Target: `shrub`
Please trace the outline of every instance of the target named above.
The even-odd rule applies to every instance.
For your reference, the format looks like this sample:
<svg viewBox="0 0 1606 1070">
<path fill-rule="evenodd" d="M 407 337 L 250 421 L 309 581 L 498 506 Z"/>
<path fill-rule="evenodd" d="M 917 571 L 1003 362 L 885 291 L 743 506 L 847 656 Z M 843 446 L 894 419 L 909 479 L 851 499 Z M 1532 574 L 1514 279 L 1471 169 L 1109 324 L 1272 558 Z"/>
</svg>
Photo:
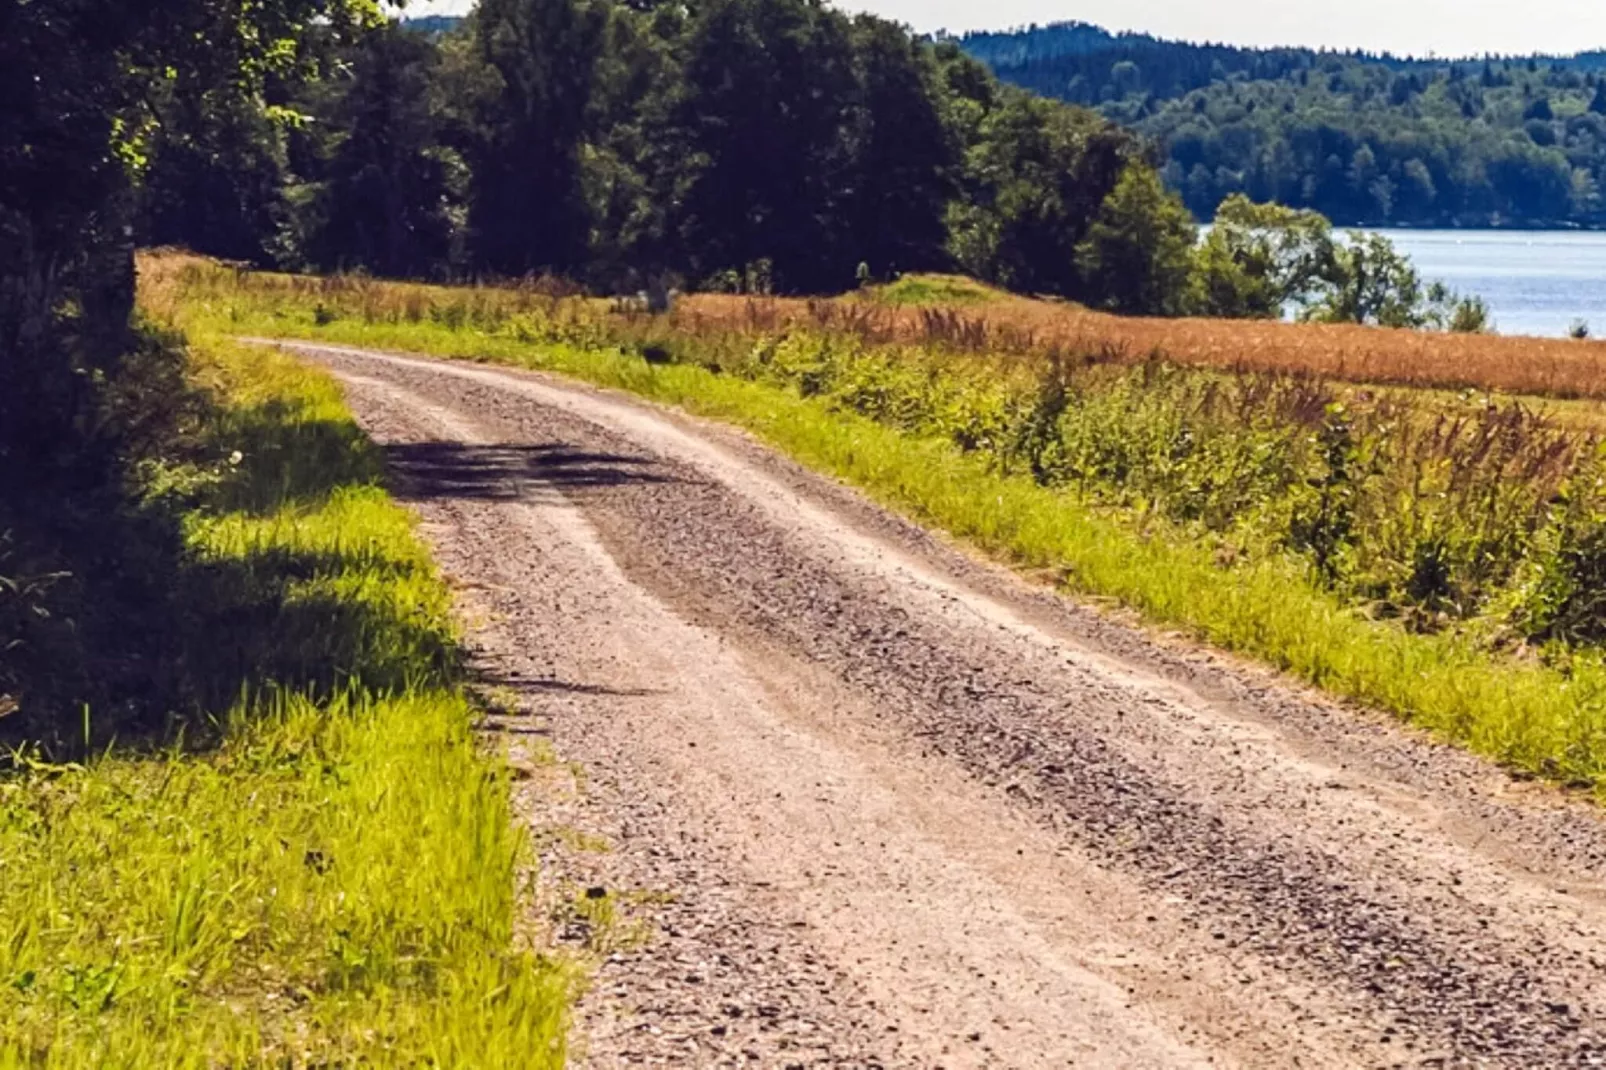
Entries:
<svg viewBox="0 0 1606 1070">
<path fill-rule="evenodd" d="M 1600 455 L 1576 474 L 1556 504 L 1551 521 L 1540 534 L 1513 620 L 1520 631 L 1531 639 L 1579 645 L 1598 645 L 1606 641 L 1606 486 Z"/>
</svg>

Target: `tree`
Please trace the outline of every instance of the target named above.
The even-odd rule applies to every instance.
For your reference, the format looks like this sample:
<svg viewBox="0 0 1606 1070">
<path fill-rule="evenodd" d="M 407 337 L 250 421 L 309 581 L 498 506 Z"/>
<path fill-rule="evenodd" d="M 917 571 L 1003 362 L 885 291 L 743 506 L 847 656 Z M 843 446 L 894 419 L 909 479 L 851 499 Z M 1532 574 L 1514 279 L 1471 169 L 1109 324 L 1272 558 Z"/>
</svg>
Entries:
<svg viewBox="0 0 1606 1070">
<path fill-rule="evenodd" d="M 675 207 L 682 203 L 690 177 L 686 148 L 674 121 L 682 84 L 678 50 L 686 31 L 687 14 L 681 5 L 640 0 L 632 6 L 612 6 L 592 94 L 590 128 L 582 159 L 581 180 L 592 229 L 588 266 L 582 277 L 605 290 L 633 292 L 667 287 L 669 276 L 684 265 L 673 228 Z"/>
<path fill-rule="evenodd" d="M 890 22 L 866 16 L 854 22 L 857 109 L 851 121 L 852 157 L 846 225 L 855 256 L 883 277 L 895 271 L 931 270 L 946 266 L 944 210 L 957 191 L 959 145 L 939 111 L 936 67 L 927 47 Z"/>
<path fill-rule="evenodd" d="M 1193 251 L 1197 236 L 1196 225 L 1179 198 L 1165 190 L 1156 170 L 1142 163 L 1129 164 L 1076 250 L 1077 265 L 1084 275 L 1086 292 L 1095 296 L 1096 302 L 1121 313 L 1148 315 L 1180 315 L 1186 310 Z"/>
<path fill-rule="evenodd" d="M 396 278 L 446 274 L 461 257 L 459 245 L 465 177 L 462 158 L 441 143 L 442 122 L 432 80 L 441 57 L 438 47 L 427 38 L 393 22 L 365 36 L 351 56 L 347 74 L 320 118 L 339 134 L 311 205 L 306 242 L 308 259 L 324 268 L 359 266 Z"/>
<path fill-rule="evenodd" d="M 689 274 L 702 279 L 767 263 L 774 285 L 792 291 L 822 291 L 848 288 L 858 261 L 843 213 L 853 161 L 849 124 L 856 87 L 855 58 L 847 20 L 812 0 L 713 0 L 699 7 L 684 44 L 684 83 L 675 122 L 688 154 L 691 176 L 676 222 Z"/>
<path fill-rule="evenodd" d="M 1455 293 L 1442 283 L 1436 282 L 1429 287 L 1428 299 L 1432 324 L 1439 329 L 1454 333 L 1482 334 L 1492 330 L 1494 325 L 1490 308 L 1485 300 L 1475 295 L 1463 296 Z"/>
<path fill-rule="evenodd" d="M 1223 317 L 1278 318 L 1289 306 L 1308 305 L 1335 268 L 1336 249 L 1329 221 L 1314 211 L 1291 209 L 1274 203 L 1256 204 L 1240 193 L 1221 203 L 1214 224 L 1197 252 L 1197 308 L 1204 315 Z"/>
<path fill-rule="evenodd" d="M 1138 155 L 1138 143 L 1128 134 L 1082 110 L 1060 106 L 1016 91 L 1000 93 L 968 133 L 963 196 L 949 208 L 950 248 L 957 262 L 970 274 L 1017 290 L 1055 294 L 1081 300 L 1103 300 L 1105 290 L 1088 290 L 1088 277 L 1078 263 L 1078 249 L 1111 192 Z"/>
<path fill-rule="evenodd" d="M 271 76 L 298 63 L 297 41 L 316 19 L 334 36 L 378 14 L 370 0 L 263 0 L 246 6 L 203 0 L 34 0 L 0 6 L 0 495 L 22 480 L 39 487 L 70 478 L 65 470 L 102 471 L 110 449 L 108 429 L 96 414 L 107 385 L 132 347 L 134 187 L 167 120 L 157 102 L 180 98 L 210 102 L 214 111 L 269 114 L 264 92 Z"/>
<path fill-rule="evenodd" d="M 280 237 L 290 224 L 291 210 L 285 195 L 289 180 L 282 125 L 257 100 L 213 92 L 179 92 L 169 85 L 158 106 L 162 120 L 151 138 L 149 165 L 141 175 L 137 193 L 140 241 L 145 244 L 181 246 L 209 255 L 273 266 L 281 257 Z"/>
<path fill-rule="evenodd" d="M 473 178 L 469 221 L 473 248 L 480 264 L 494 272 L 513 276 L 537 270 L 573 272 L 585 264 L 591 224 L 581 179 L 580 151 L 587 135 L 589 110 L 608 17 L 604 6 L 590 0 L 482 0 L 474 21 L 478 59 L 497 76 L 496 88 L 480 104 L 475 135 L 469 149 Z"/>
<path fill-rule="evenodd" d="M 1409 261 L 1400 254 L 1388 239 L 1375 233 L 1351 232 L 1346 241 L 1336 246 L 1333 269 L 1325 292 L 1318 303 L 1308 310 L 1305 318 L 1319 322 L 1369 324 L 1390 327 L 1415 328 L 1425 326 L 1429 320 L 1421 278 Z"/>
<path fill-rule="evenodd" d="M 21 699 L 21 714 L 6 723 L 47 744 L 64 738 L 65 716 L 73 717 L 76 747 L 88 744 L 79 714 L 93 703 L 97 730 L 116 732 L 126 719 L 176 712 L 180 691 L 171 569 L 179 551 L 177 532 L 145 513 L 128 477 L 142 444 L 174 420 L 183 407 L 182 352 L 175 344 L 133 324 L 136 187 L 170 118 L 161 106 L 171 99 L 208 99 L 218 114 L 268 118 L 267 84 L 299 60 L 298 41 L 316 19 L 321 31 L 337 37 L 376 9 L 345 0 L 258 0 L 248 5 L 199 0 L 31 0 L 0 4 L 0 541 L 28 572 L 57 574 L 50 623 L 25 614 L 0 613 L 7 692 Z"/>
</svg>

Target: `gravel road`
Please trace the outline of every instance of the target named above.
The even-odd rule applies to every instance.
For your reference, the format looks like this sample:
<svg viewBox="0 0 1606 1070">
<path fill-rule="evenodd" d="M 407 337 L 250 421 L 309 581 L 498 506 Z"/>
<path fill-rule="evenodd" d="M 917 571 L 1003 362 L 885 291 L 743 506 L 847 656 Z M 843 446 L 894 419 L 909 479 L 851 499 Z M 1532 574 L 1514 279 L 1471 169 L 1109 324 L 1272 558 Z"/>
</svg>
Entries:
<svg viewBox="0 0 1606 1070">
<path fill-rule="evenodd" d="M 551 939 L 585 941 L 602 961 L 575 1022 L 575 1064 L 787 1067 L 1606 1066 L 1606 824 L 1594 810 L 1365 713 L 1341 708 L 1265 672 L 1037 589 L 789 463 L 739 434 L 619 396 L 540 375 L 301 344 L 288 347 L 335 370 L 461 594 L 483 680 L 509 707 L 493 724 L 525 756 L 519 803 L 542 845 L 538 889 Z"/>
</svg>

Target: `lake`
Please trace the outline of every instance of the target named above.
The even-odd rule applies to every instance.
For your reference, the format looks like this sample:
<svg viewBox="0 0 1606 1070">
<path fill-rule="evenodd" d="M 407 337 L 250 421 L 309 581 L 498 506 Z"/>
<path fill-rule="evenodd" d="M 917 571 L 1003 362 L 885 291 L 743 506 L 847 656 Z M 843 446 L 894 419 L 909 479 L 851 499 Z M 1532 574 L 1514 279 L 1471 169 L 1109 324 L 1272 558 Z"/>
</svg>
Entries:
<svg viewBox="0 0 1606 1070">
<path fill-rule="evenodd" d="M 1563 336 L 1575 319 L 1587 321 L 1596 337 L 1606 337 L 1606 232 L 1431 230 L 1381 230 L 1400 250 L 1409 256 L 1425 280 L 1440 279 L 1459 292 L 1483 297 L 1491 308 L 1496 330 L 1507 335 Z"/>
</svg>

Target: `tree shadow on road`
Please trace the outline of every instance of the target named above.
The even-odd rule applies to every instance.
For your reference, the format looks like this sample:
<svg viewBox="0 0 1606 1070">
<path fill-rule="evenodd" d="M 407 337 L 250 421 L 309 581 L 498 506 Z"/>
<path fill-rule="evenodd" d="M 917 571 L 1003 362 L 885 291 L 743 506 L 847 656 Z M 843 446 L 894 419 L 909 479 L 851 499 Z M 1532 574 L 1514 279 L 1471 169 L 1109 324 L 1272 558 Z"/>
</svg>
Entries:
<svg viewBox="0 0 1606 1070">
<path fill-rule="evenodd" d="M 452 499 L 485 500 L 554 500 L 636 484 L 658 484 L 682 481 L 663 463 L 652 458 L 586 450 L 564 444 L 519 444 L 473 445 L 439 441 L 389 446 L 384 452 L 398 498 L 417 501 Z"/>
</svg>

